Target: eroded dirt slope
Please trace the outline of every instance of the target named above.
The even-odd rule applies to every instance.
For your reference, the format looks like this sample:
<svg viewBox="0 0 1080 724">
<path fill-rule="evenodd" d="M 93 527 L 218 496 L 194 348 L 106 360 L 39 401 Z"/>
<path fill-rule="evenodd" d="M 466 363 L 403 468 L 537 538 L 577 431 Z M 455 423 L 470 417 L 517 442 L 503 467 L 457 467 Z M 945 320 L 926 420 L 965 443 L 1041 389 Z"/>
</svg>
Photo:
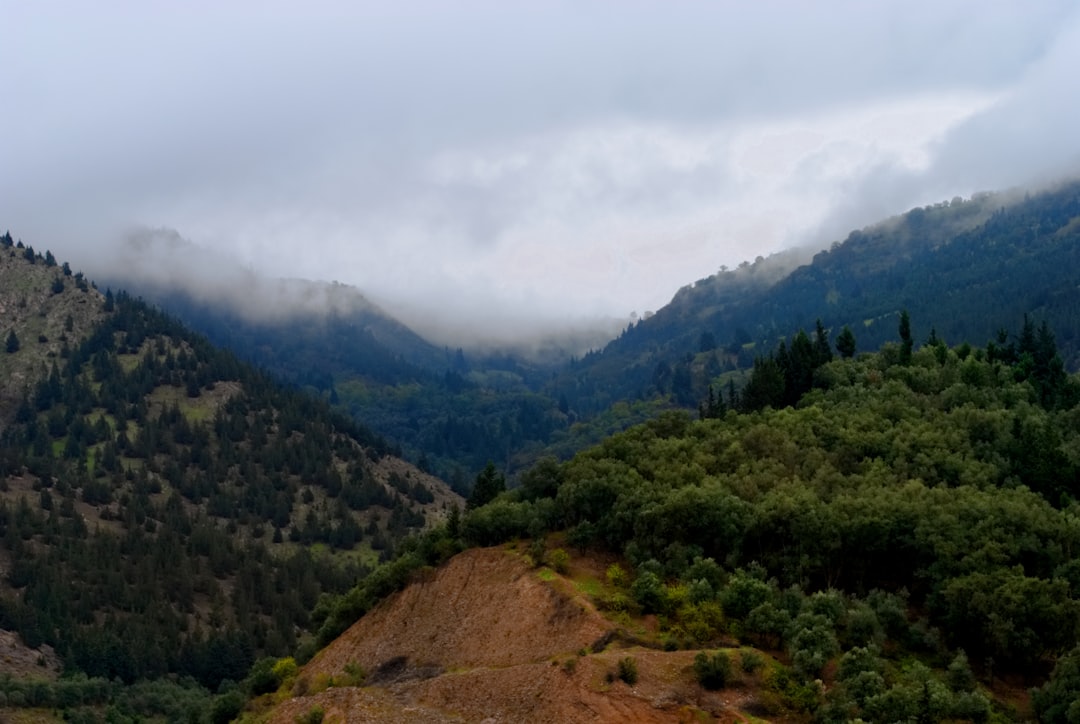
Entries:
<svg viewBox="0 0 1080 724">
<path fill-rule="evenodd" d="M 437 665 L 447 669 L 482 666 L 507 666 L 544 660 L 558 653 L 589 647 L 611 627 L 587 602 L 561 594 L 537 576 L 520 557 L 499 549 L 472 549 L 455 557 L 426 580 L 414 584 L 364 617 L 312 661 L 307 668 L 312 674 L 342 672 L 347 663 L 356 662 L 370 672 L 390 659 L 403 656 L 419 664 Z"/>
<path fill-rule="evenodd" d="M 731 694 L 706 693 L 696 684 L 692 671 L 693 652 L 663 652 L 630 645 L 567 580 L 552 575 L 540 576 L 520 554 L 502 549 L 469 549 L 368 614 L 317 656 L 301 672 L 295 692 L 316 691 L 330 676 L 341 682 L 359 664 L 369 675 L 363 687 L 337 686 L 281 702 L 269 720 L 291 724 L 317 708 L 323 710 L 323 722 L 629 722 L 740 721 Z M 639 669 L 639 681 L 632 686 L 612 676 L 620 659 L 632 655 Z"/>
</svg>

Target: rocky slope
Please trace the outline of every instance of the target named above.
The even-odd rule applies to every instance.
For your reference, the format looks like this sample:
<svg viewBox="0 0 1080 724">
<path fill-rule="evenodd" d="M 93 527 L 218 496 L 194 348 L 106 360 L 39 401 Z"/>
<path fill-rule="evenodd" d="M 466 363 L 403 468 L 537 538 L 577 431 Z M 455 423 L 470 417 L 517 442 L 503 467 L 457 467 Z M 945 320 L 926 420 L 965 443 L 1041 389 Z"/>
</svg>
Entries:
<svg viewBox="0 0 1080 724">
<path fill-rule="evenodd" d="M 31 249 L 8 246 L 9 236 L 0 237 L 0 431 L 9 422 L 21 398 L 47 370 L 54 361 L 62 365 L 64 347 L 76 347 L 106 314 L 103 308 L 103 295 L 86 280 L 81 273 L 73 273 L 67 265 L 59 266 L 52 256 L 42 257 Z M 12 331 L 16 334 L 17 348 L 8 349 L 7 342 Z"/>
</svg>

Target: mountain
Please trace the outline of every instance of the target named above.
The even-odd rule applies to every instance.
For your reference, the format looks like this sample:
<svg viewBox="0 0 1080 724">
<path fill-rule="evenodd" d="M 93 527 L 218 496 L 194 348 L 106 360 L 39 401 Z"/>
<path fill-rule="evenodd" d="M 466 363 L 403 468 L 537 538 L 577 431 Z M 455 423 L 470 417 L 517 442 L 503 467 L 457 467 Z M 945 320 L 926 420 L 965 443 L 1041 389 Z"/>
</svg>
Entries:
<svg viewBox="0 0 1080 724">
<path fill-rule="evenodd" d="M 1070 273 L 1079 260 L 1080 182 L 1037 193 L 986 193 L 920 208 L 856 232 L 817 255 L 797 249 L 743 264 L 683 287 L 666 307 L 632 325 L 602 348 L 553 368 L 510 354 L 487 356 L 463 350 L 435 349 L 361 303 L 349 312 L 343 303 L 331 314 L 315 312 L 334 305 L 308 303 L 294 321 L 271 314 L 256 323 L 245 318 L 237 301 L 160 286 L 144 286 L 146 296 L 246 359 L 265 366 L 284 379 L 318 392 L 357 419 L 395 442 L 409 458 L 467 492 L 469 479 L 490 460 L 513 478 L 545 454 L 565 459 L 584 447 L 672 406 L 694 409 L 713 391 L 741 386 L 756 357 L 820 322 L 834 341 L 846 325 L 853 331 L 859 349 L 874 349 L 895 338 L 901 310 L 908 309 L 916 336 L 985 343 L 1003 329 L 1019 329 L 1025 314 L 1051 325 L 1068 370 L 1080 366 L 1080 294 Z M 288 299 L 288 295 L 241 292 L 243 299 Z M 342 298 L 359 298 L 359 292 L 344 287 L 311 287 L 334 290 Z M 228 288 L 258 288 L 251 279 Z"/>
<path fill-rule="evenodd" d="M 394 457 L 389 443 L 312 396 L 282 385 L 125 292 L 101 294 L 46 256 L 5 242 L 0 254 L 5 336 L 19 341 L 0 352 L 8 400 L 0 410 L 9 422 L 0 440 L 0 629 L 16 631 L 28 647 L 51 646 L 67 671 L 128 682 L 170 674 L 187 675 L 213 690 L 225 679 L 241 679 L 258 656 L 293 651 L 310 627 L 310 612 L 321 594 L 346 591 L 408 535 L 434 523 L 464 501 L 439 480 Z"/>
<path fill-rule="evenodd" d="M 1055 332 L 1068 369 L 1080 367 L 1080 292 L 1072 272 L 1080 262 L 1080 181 L 1032 195 L 984 194 L 921 208 L 859 231 L 788 273 L 776 274 L 777 260 L 761 259 L 701 280 L 677 293 L 670 304 L 628 329 L 600 352 L 589 355 L 560 374 L 550 393 L 564 396 L 578 413 L 587 417 L 610 405 L 612 400 L 667 395 L 677 404 L 691 407 L 706 397 L 708 384 L 723 385 L 725 371 L 749 368 L 755 356 L 821 321 L 834 340 L 845 325 L 855 333 L 860 349 L 874 349 L 895 337 L 900 311 L 907 308 L 922 340 L 934 330 L 939 338 L 982 344 L 996 338 L 1000 329 L 1018 329 L 1025 314 L 1049 323 Z M 781 258 L 781 270 L 791 265 Z"/>
</svg>

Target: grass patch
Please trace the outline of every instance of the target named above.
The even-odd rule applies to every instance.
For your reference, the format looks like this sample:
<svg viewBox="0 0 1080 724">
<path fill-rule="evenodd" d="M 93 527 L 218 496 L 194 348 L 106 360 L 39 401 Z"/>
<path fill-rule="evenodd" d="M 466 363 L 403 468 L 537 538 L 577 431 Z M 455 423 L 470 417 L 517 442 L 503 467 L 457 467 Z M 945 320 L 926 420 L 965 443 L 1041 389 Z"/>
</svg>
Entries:
<svg viewBox="0 0 1080 724">
<path fill-rule="evenodd" d="M 599 599 L 603 592 L 604 588 L 603 584 L 595 578 L 590 577 L 580 580 L 574 580 L 575 589 L 579 592 L 594 599 Z"/>
<path fill-rule="evenodd" d="M 129 373 L 136 368 L 141 360 L 140 356 L 136 354 L 117 354 L 116 359 L 125 373 Z"/>
<path fill-rule="evenodd" d="M 549 568 L 545 567 L 537 570 L 537 576 L 542 580 L 546 582 L 550 582 L 556 580 L 556 573 Z"/>
</svg>

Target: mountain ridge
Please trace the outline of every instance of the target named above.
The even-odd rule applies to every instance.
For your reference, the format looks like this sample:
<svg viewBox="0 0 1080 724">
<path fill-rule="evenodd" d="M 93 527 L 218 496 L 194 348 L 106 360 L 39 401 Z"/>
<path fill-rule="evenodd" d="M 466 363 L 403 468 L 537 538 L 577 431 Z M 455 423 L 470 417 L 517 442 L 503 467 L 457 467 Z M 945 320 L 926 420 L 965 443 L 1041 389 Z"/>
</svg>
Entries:
<svg viewBox="0 0 1080 724">
<path fill-rule="evenodd" d="M 315 398 L 282 386 L 168 317 L 121 292 L 100 294 L 79 274 L 63 284 L 65 265 L 44 263 L 52 257 L 4 246 L 0 272 L 22 284 L 15 288 L 25 301 L 18 314 L 5 316 L 5 332 L 22 339 L 17 349 L 0 351 L 0 365 L 20 362 L 31 370 L 1 411 L 10 422 L 0 436 L 0 628 L 17 631 L 27 646 L 52 645 L 68 670 L 124 681 L 181 672 L 214 689 L 222 679 L 241 679 L 257 654 L 290 651 L 302 639 L 319 594 L 348 589 L 408 534 L 431 525 L 465 502 L 441 481 L 392 456 L 390 444 Z M 64 309 L 90 307 L 83 327 L 63 324 Z M 42 324 L 58 324 L 68 337 L 57 341 L 33 337 Z"/>
</svg>

